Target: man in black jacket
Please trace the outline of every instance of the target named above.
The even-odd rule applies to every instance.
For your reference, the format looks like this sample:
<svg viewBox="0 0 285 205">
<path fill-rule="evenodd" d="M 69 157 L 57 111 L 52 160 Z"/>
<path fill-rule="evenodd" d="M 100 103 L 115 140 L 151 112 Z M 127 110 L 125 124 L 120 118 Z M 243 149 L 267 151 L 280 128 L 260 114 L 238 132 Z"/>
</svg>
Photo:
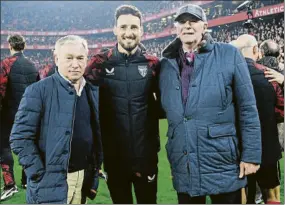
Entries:
<svg viewBox="0 0 285 205">
<path fill-rule="evenodd" d="M 118 43 L 115 47 L 100 54 L 95 55 L 90 61 L 86 70 L 86 78 L 95 84 L 100 85 L 100 118 L 104 156 L 104 168 L 108 175 L 108 186 L 113 202 L 122 204 L 133 203 L 132 192 L 132 183 L 134 186 L 135 192 L 138 203 L 156 203 L 157 183 L 157 169 L 159 145 L 158 102 L 154 96 L 154 92 L 159 99 L 157 81 L 159 59 L 146 54 L 140 43 L 141 38 L 143 34 L 142 19 L 140 11 L 135 7 L 127 5 L 123 5 L 116 9 L 114 32 L 117 38 Z"/>
<path fill-rule="evenodd" d="M 250 73 L 252 82 L 254 89 L 261 126 L 262 142 L 262 161 L 260 169 L 257 173 L 248 176 L 248 196 L 247 203 L 255 203 L 255 191 L 256 181 L 257 181 L 262 191 L 263 197 L 265 203 L 280 202 L 280 193 L 275 194 L 270 191 L 281 185 L 280 184 L 280 178 L 279 161 L 282 157 L 281 150 L 279 143 L 278 136 L 277 123 L 282 117 L 284 120 L 284 96 L 282 90 L 278 84 L 269 82 L 265 77 L 264 74 L 266 67 L 256 63 L 258 56 L 258 45 L 255 37 L 245 34 L 239 37 L 235 43 L 235 45 L 239 48 L 246 60 Z"/>
<path fill-rule="evenodd" d="M 34 64 L 23 55 L 23 52 L 25 48 L 25 40 L 23 36 L 15 34 L 17 35 L 8 36 L 8 40 L 11 56 L 1 61 L 0 76 L 0 115 L 1 119 L 0 140 L 1 144 L 0 159 L 4 181 L 4 190 L 1 194 L 1 200 L 4 200 L 10 197 L 17 192 L 17 187 L 15 183 L 14 174 L 13 170 L 14 162 L 11 151 L 9 142 L 9 138 L 13 123 L 16 112 L 17 112 L 20 101 L 25 90 L 29 85 L 39 80 L 39 76 Z"/>
</svg>

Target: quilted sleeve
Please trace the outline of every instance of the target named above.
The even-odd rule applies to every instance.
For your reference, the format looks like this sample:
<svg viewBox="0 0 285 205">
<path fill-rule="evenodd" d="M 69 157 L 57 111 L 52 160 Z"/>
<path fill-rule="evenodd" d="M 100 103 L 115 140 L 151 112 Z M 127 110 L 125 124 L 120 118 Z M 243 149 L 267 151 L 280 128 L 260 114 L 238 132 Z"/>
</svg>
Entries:
<svg viewBox="0 0 285 205">
<path fill-rule="evenodd" d="M 43 101 L 41 95 L 38 82 L 26 88 L 25 92 L 20 103 L 17 114 L 16 113 L 14 124 L 11 133 L 10 140 L 11 148 L 16 155 L 18 155 L 20 165 L 22 165 L 28 178 L 34 180 L 38 180 L 43 174 L 45 170 L 43 163 L 40 156 L 39 150 L 37 144 L 38 134 L 40 130 L 40 126 L 41 114 L 43 110 Z"/>
</svg>

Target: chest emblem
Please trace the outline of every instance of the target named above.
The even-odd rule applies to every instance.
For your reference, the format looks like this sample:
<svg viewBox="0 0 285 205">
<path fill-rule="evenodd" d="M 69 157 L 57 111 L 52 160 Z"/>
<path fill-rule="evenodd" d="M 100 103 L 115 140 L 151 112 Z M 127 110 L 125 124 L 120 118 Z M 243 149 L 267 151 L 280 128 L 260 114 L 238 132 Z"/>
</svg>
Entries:
<svg viewBox="0 0 285 205">
<path fill-rule="evenodd" d="M 115 75 L 114 70 L 114 68 L 111 68 L 110 70 L 106 68 L 105 69 L 107 77 L 109 75 Z"/>
<path fill-rule="evenodd" d="M 147 66 L 138 66 L 138 70 L 140 75 L 143 77 L 145 77 L 147 73 Z"/>
</svg>

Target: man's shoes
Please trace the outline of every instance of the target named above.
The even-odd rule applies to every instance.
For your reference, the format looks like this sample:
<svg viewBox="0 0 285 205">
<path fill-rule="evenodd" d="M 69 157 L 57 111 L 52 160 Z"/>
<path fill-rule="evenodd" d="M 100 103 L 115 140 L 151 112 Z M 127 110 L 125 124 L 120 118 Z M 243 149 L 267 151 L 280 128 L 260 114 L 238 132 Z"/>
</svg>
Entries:
<svg viewBox="0 0 285 205">
<path fill-rule="evenodd" d="M 18 189 L 16 185 L 14 185 L 14 186 L 6 188 L 3 189 L 1 195 L 1 201 L 5 200 L 11 197 L 16 193 L 18 192 Z"/>
<path fill-rule="evenodd" d="M 256 205 L 257 204 L 264 204 L 264 203 L 263 199 L 259 199 L 261 198 L 255 200 Z"/>
<path fill-rule="evenodd" d="M 256 194 L 255 203 L 258 204 L 264 204 L 263 197 L 262 199 L 262 194 L 260 193 L 258 194 Z"/>
</svg>

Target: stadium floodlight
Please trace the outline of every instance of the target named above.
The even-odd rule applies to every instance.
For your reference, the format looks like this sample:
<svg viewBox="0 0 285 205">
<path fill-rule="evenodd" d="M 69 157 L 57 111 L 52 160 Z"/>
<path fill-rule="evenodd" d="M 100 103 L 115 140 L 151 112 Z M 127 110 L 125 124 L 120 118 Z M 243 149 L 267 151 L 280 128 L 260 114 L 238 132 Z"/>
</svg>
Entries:
<svg viewBox="0 0 285 205">
<path fill-rule="evenodd" d="M 244 28 L 248 29 L 248 33 L 253 33 L 253 28 L 255 28 L 253 21 L 253 10 L 252 12 L 253 6 L 253 1 L 245 1 L 236 8 L 236 13 L 239 12 L 243 11 L 243 10 L 247 9 L 247 15 L 248 17 L 247 21 L 244 22 L 243 25 Z"/>
<path fill-rule="evenodd" d="M 248 9 L 248 8 L 253 6 L 253 2 L 251 1 L 245 1 L 245 2 L 239 5 L 236 9 L 238 12 L 242 11 L 246 9 Z"/>
</svg>

